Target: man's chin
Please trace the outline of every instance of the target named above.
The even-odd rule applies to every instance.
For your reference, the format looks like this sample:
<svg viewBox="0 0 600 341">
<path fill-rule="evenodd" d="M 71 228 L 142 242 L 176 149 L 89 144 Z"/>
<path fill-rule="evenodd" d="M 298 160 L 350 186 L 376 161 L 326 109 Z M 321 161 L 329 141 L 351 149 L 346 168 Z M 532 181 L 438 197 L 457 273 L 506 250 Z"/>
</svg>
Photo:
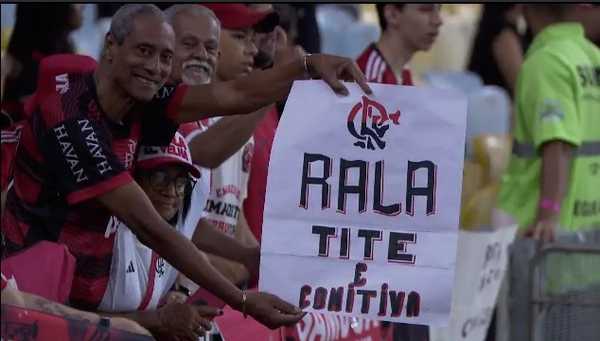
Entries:
<svg viewBox="0 0 600 341">
<path fill-rule="evenodd" d="M 134 91 L 129 93 L 130 97 L 139 102 L 148 102 L 152 100 L 156 94 L 156 91 L 150 92 L 152 91 Z"/>
<path fill-rule="evenodd" d="M 207 75 L 195 75 L 191 76 L 191 75 L 183 74 L 182 75 L 182 80 L 185 84 L 190 85 L 201 85 L 210 83 L 211 78 Z"/>
</svg>

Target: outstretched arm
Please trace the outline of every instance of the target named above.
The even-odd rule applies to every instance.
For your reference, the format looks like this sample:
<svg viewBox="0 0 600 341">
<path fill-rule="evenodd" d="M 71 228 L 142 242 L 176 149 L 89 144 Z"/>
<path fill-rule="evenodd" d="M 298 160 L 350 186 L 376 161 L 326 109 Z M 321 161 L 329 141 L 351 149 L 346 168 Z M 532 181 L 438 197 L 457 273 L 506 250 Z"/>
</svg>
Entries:
<svg viewBox="0 0 600 341">
<path fill-rule="evenodd" d="M 176 119 L 179 123 L 195 121 L 214 116 L 224 116 L 249 113 L 269 104 L 274 103 L 282 99 L 287 95 L 294 80 L 305 79 L 307 72 L 314 78 L 321 78 L 337 93 L 345 95 L 349 92 L 340 80 L 356 81 L 367 94 L 372 93 L 363 74 L 355 63 L 351 59 L 335 56 L 320 54 L 315 54 L 296 58 L 290 62 L 265 70 L 254 71 L 247 76 L 230 81 L 213 83 L 204 85 L 190 86 L 183 99 Z"/>
<path fill-rule="evenodd" d="M 93 313 L 75 309 L 39 296 L 17 290 L 8 286 L 2 290 L 1 296 L 2 304 L 7 304 L 23 308 L 36 310 L 57 316 L 60 316 L 70 320 L 79 320 L 87 323 L 94 324 L 98 323 L 100 319 L 100 315 Z M 135 322 L 124 318 L 111 317 L 111 326 L 117 329 L 137 334 L 150 335 L 150 333 Z"/>
<path fill-rule="evenodd" d="M 193 241 L 196 246 L 203 251 L 209 253 L 246 265 L 251 272 L 257 267 L 253 264 L 251 267 L 249 263 L 258 263 L 258 259 L 260 255 L 260 250 L 258 245 L 248 245 L 243 243 L 236 239 L 231 237 L 217 229 L 217 228 L 205 219 L 201 219 L 198 223 L 196 230 L 193 237 Z"/>
<path fill-rule="evenodd" d="M 272 328 L 293 324 L 300 320 L 303 316 L 298 308 L 270 294 L 259 292 L 243 292 L 221 275 L 207 260 L 200 250 L 190 241 L 166 223 L 154 208 L 145 193 L 135 181 L 98 196 L 98 200 L 131 229 L 140 241 L 156 252 L 182 273 L 199 285 L 210 291 L 238 311 L 244 311 L 266 326 Z"/>
<path fill-rule="evenodd" d="M 145 193 L 136 182 L 131 182 L 99 197 L 99 200 L 131 229 L 140 241 L 163 257 L 176 268 L 195 282 L 211 291 L 233 307 L 241 307 L 242 293 L 209 264 L 205 256 L 197 249 L 195 245 L 165 222 L 155 209 Z"/>
<path fill-rule="evenodd" d="M 270 105 L 260 109 L 253 113 L 246 115 L 237 115 L 223 118 L 214 124 L 210 126 L 207 130 L 196 135 L 189 142 L 190 152 L 194 163 L 200 166 L 212 169 L 219 166 L 237 151 L 249 140 L 258 124 L 264 117 L 267 112 L 274 107 Z"/>
</svg>

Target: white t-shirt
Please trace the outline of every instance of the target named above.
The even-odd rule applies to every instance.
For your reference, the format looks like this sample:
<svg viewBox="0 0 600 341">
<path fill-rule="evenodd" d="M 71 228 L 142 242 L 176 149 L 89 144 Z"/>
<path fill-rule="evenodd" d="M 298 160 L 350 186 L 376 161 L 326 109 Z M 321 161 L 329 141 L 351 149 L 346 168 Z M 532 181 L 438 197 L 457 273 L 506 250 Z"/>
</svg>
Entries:
<svg viewBox="0 0 600 341">
<path fill-rule="evenodd" d="M 208 215 L 204 210 L 204 208 L 210 192 L 211 176 L 211 170 L 203 167 L 199 167 L 201 175 L 192 191 L 190 207 L 185 218 L 185 230 L 190 229 L 194 230 L 199 220 L 204 218 Z M 185 138 L 188 145 L 194 137 L 206 131 L 207 127 L 199 122 L 195 122 L 192 124 L 186 124 L 180 127 L 179 131 Z"/>
<path fill-rule="evenodd" d="M 156 309 L 160 301 L 168 292 L 176 280 L 178 273 L 176 269 L 149 248 L 142 244 L 127 226 L 113 216 L 111 219 L 116 228 L 116 235 L 114 245 L 109 282 L 98 310 L 108 312 L 128 312 L 138 310 L 149 310 Z M 191 239 L 194 229 L 185 229 L 180 211 L 175 228 L 187 238 Z"/>
<path fill-rule="evenodd" d="M 254 142 L 252 136 L 245 145 L 217 168 L 212 170 L 211 175 L 211 190 L 204 209 L 207 215 L 207 219 L 222 231 L 231 236 L 234 235 L 239 216 L 241 213 L 242 204 L 247 195 L 247 186 L 249 178 L 251 161 L 253 152 Z M 213 118 L 209 120 L 209 125 L 214 124 L 220 118 Z"/>
</svg>

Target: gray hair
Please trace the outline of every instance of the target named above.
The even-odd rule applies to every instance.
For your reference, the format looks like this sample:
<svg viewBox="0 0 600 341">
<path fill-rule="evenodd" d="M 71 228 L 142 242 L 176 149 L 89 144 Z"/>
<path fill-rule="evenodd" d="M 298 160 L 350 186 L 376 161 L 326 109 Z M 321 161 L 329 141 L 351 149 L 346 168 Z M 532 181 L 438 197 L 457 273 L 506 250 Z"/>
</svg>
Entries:
<svg viewBox="0 0 600 341">
<path fill-rule="evenodd" d="M 140 4 L 136 3 L 134 4 L 126 4 L 119 8 L 117 12 L 113 15 L 109 32 L 115 39 L 118 44 L 122 44 L 127 36 L 132 32 L 134 20 L 137 16 L 149 14 L 156 16 L 164 20 L 166 20 L 164 13 L 156 6 L 152 4 Z"/>
<path fill-rule="evenodd" d="M 177 15 L 182 12 L 191 13 L 195 15 L 205 15 L 211 18 L 216 22 L 220 29 L 221 25 L 220 21 L 217 17 L 212 10 L 204 6 L 196 4 L 175 4 L 166 9 L 164 12 L 166 19 L 172 26 Z"/>
</svg>

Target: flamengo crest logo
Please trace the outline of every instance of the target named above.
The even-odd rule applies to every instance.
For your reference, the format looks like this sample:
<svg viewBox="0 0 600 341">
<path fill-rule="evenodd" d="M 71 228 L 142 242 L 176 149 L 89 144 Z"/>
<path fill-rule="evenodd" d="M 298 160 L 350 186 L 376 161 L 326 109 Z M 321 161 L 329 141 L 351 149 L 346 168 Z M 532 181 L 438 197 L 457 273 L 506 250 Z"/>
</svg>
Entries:
<svg viewBox="0 0 600 341">
<path fill-rule="evenodd" d="M 399 125 L 399 121 L 401 114 L 399 109 L 393 113 L 388 114 L 384 106 L 376 101 L 371 100 L 365 96 L 362 96 L 362 102 L 356 104 L 349 113 L 347 121 L 347 127 L 351 135 L 359 140 L 354 145 L 364 149 L 375 150 L 375 145 L 380 149 L 384 149 L 386 144 L 383 138 L 385 134 L 390 127 L 389 121 L 395 125 Z M 357 120 L 357 116 L 360 116 L 360 127 L 358 132 L 356 126 Z M 358 115 L 360 111 L 362 115 Z"/>
</svg>

